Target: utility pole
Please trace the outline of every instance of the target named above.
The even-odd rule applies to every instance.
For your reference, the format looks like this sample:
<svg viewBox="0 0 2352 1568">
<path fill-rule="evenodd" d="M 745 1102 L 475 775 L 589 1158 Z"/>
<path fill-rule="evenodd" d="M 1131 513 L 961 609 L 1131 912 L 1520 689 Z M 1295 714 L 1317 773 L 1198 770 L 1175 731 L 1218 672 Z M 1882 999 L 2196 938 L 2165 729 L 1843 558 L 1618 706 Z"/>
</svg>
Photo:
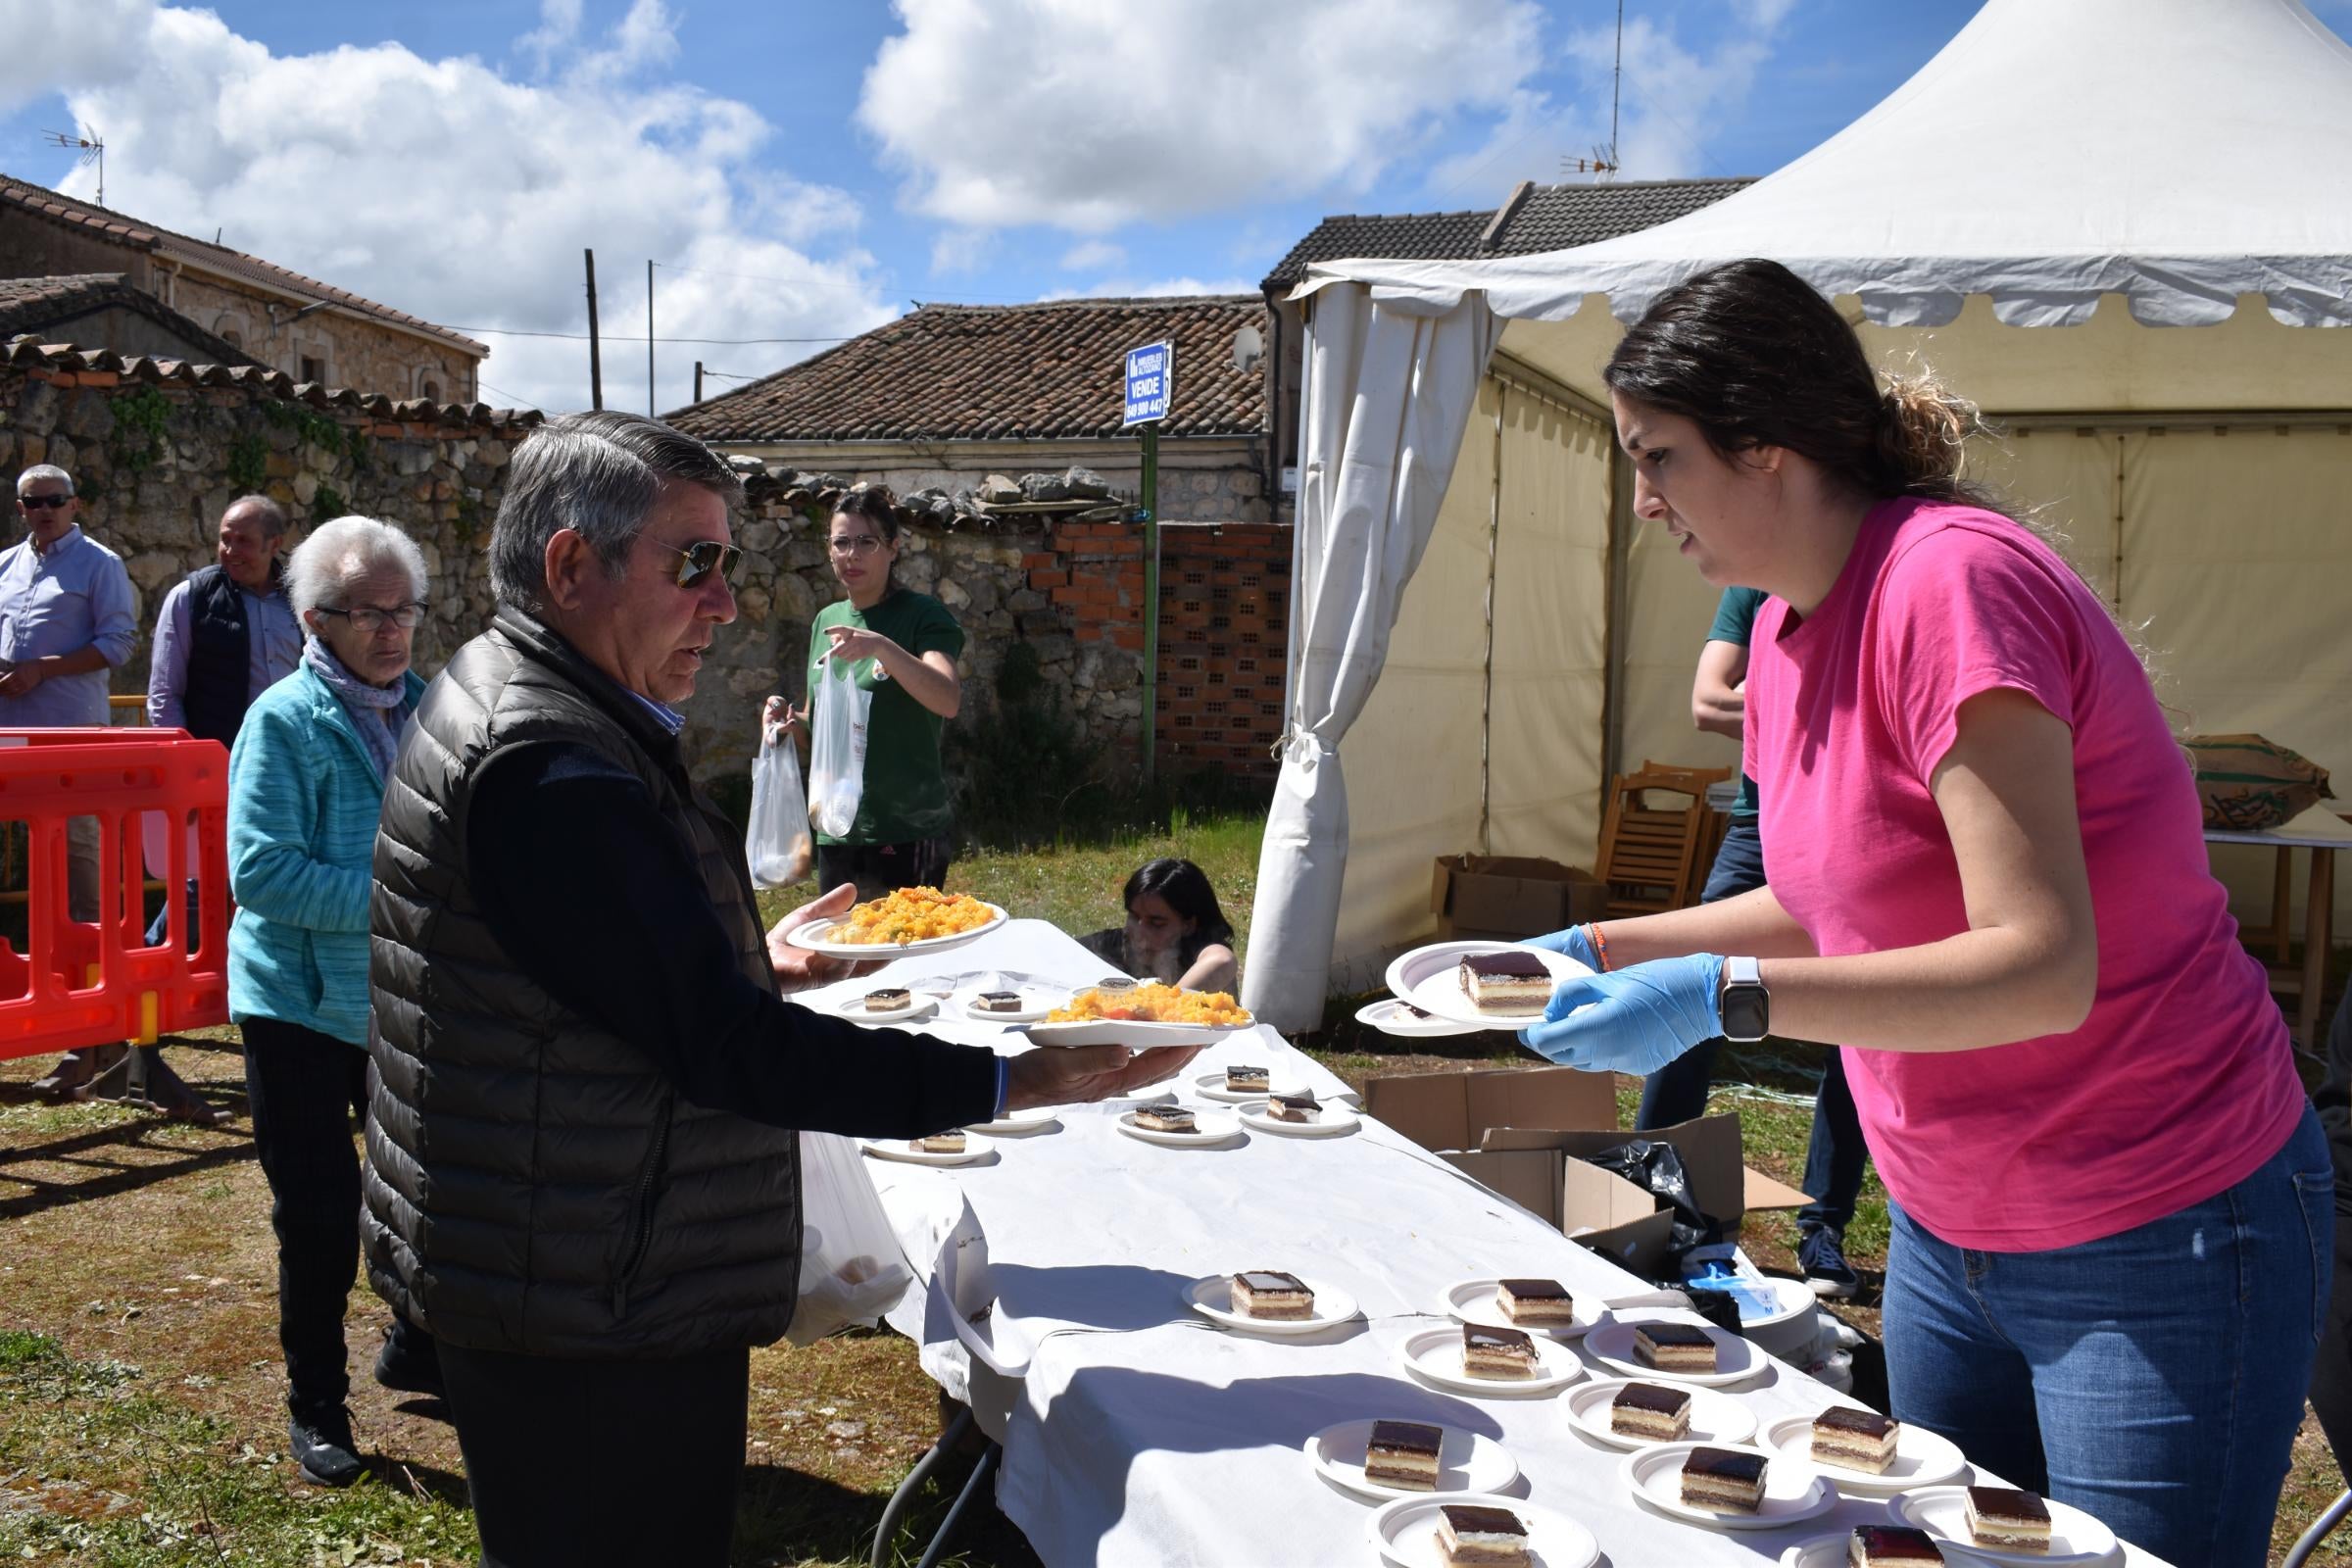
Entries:
<svg viewBox="0 0 2352 1568">
<path fill-rule="evenodd" d="M 591 381 L 592 409 L 600 412 L 603 408 L 601 377 L 601 349 L 599 336 L 597 291 L 593 249 L 584 250 L 586 271 L 586 285 Z"/>
<path fill-rule="evenodd" d="M 655 352 L 654 276 L 655 263 L 649 259 L 647 266 L 648 293 L 648 327 L 647 331 L 649 417 L 658 416 L 655 386 Z"/>
<path fill-rule="evenodd" d="M 694 370 L 694 381 L 693 402 L 699 404 L 704 398 L 704 362 L 696 361 Z"/>
<path fill-rule="evenodd" d="M 1623 0 L 1618 0 L 1615 51 L 1612 78 L 1612 122 L 1607 161 L 1612 167 L 1612 172 L 1619 165 L 1619 106 L 1622 67 L 1623 17 L 1624 6 Z"/>
<path fill-rule="evenodd" d="M 1144 640 L 1142 679 L 1143 776 L 1147 787 L 1155 782 L 1156 698 L 1160 606 L 1160 537 L 1157 499 L 1157 421 L 1144 423 L 1141 433 L 1141 498 L 1145 529 Z"/>
</svg>

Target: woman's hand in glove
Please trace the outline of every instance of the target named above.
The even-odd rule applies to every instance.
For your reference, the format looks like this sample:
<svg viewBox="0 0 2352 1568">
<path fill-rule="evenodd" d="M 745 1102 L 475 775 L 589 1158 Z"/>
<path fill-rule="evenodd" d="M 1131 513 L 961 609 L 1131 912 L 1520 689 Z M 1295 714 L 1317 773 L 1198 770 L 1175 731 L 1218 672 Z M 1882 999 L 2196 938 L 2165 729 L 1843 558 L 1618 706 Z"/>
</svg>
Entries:
<svg viewBox="0 0 2352 1568">
<path fill-rule="evenodd" d="M 1520 1031 L 1520 1042 L 1555 1062 L 1592 1071 L 1616 1071 L 1643 1075 L 1654 1072 L 1695 1045 L 1722 1033 L 1720 999 L 1725 958 L 1714 955 L 1694 955 L 1633 965 L 1624 969 L 1566 980 L 1558 985 L 1542 1022 Z"/>
</svg>

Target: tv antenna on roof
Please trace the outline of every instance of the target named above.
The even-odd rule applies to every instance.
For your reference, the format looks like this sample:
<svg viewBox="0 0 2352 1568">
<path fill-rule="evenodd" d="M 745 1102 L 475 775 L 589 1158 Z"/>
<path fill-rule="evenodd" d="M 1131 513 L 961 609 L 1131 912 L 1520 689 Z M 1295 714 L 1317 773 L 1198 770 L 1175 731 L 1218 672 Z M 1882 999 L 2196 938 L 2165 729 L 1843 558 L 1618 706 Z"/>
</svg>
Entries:
<svg viewBox="0 0 2352 1568">
<path fill-rule="evenodd" d="M 1561 158 L 1560 173 L 1591 173 L 1605 177 L 1619 171 L 1618 148 L 1619 110 L 1621 94 L 1624 3 L 1618 0 L 1616 40 L 1612 75 L 1611 135 L 1605 147 L 1594 147 L 1590 158 Z"/>
<path fill-rule="evenodd" d="M 95 162 L 97 167 L 97 205 L 104 207 L 104 157 L 105 147 L 102 137 L 84 127 L 79 134 L 56 131 L 43 132 L 46 144 L 68 149 L 78 149 L 82 155 L 76 160 L 76 167 L 83 167 Z"/>
</svg>

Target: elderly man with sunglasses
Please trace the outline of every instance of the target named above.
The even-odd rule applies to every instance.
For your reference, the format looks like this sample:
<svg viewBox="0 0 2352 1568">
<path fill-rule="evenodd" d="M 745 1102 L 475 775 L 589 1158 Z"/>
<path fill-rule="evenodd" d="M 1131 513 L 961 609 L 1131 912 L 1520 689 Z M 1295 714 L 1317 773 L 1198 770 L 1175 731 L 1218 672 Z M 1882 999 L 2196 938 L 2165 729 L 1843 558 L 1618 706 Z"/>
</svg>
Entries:
<svg viewBox="0 0 2352 1568">
<path fill-rule="evenodd" d="M 489 552 L 499 609 L 490 629 L 459 650 L 428 690 L 395 765 L 374 857 L 371 1083 L 365 1236 L 371 1284 L 405 1315 L 435 1335 L 487 1564 L 719 1564 L 727 1559 L 746 1433 L 749 1349 L 780 1338 L 793 1314 L 802 1236 L 797 1128 L 906 1139 L 987 1119 L 1004 1109 L 1121 1094 L 1174 1073 L 1192 1052 L 1037 1051 L 1012 1059 L 897 1030 L 869 1030 L 785 1003 L 781 993 L 848 972 L 780 939 L 799 920 L 847 908 L 846 886 L 762 933 L 737 829 L 690 781 L 679 753 L 677 704 L 692 695 L 712 640 L 732 617 L 731 470 L 701 444 L 653 420 L 608 412 L 554 419 L 518 447 Z"/>
<path fill-rule="evenodd" d="M 81 532 L 74 478 L 62 467 L 44 464 L 26 467 L 17 478 L 17 507 L 27 536 L 0 556 L 0 729 L 107 725 L 110 673 L 132 653 L 137 637 L 133 587 L 120 556 Z M 69 819 L 68 910 L 74 921 L 95 921 L 99 913 L 101 833 L 95 816 Z M 81 1088 L 121 1058 L 122 1047 L 70 1053 L 35 1089 L 60 1096 Z"/>
</svg>

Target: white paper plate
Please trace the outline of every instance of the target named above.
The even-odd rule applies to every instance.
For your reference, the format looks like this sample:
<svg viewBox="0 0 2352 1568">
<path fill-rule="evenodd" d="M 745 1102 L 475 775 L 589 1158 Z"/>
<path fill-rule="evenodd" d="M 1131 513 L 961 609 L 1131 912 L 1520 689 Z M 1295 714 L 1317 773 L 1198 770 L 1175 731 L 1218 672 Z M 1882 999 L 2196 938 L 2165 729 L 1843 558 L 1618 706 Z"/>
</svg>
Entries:
<svg viewBox="0 0 2352 1568">
<path fill-rule="evenodd" d="M 1384 1562 L 1394 1568 L 1446 1568 L 1439 1543 L 1439 1510 L 1446 1505 L 1482 1505 L 1505 1508 L 1517 1516 L 1528 1532 L 1528 1546 L 1535 1568 L 1594 1568 L 1601 1558 L 1598 1543 L 1588 1529 L 1571 1518 L 1511 1496 L 1479 1494 L 1437 1496 L 1417 1494 L 1382 1505 L 1367 1521 L 1367 1536 Z"/>
<path fill-rule="evenodd" d="M 830 933 L 845 922 L 837 917 L 808 921 L 793 930 L 786 939 L 791 945 L 826 956 L 853 959 L 885 960 L 909 955 L 939 953 L 970 944 L 1004 923 L 1008 917 L 1004 907 L 984 903 L 992 917 L 983 925 L 954 935 L 919 940 L 904 944 L 857 944 L 828 941 Z"/>
<path fill-rule="evenodd" d="M 1718 1371 L 1711 1374 L 1682 1373 L 1646 1366 L 1635 1352 L 1635 1330 L 1643 1319 L 1613 1321 L 1596 1328 L 1586 1337 L 1585 1348 L 1590 1353 L 1626 1377 L 1643 1380 L 1672 1382 L 1695 1387 L 1720 1387 L 1740 1382 L 1759 1374 L 1770 1364 L 1766 1355 L 1748 1341 L 1710 1325 L 1697 1325 L 1716 1343 Z"/>
<path fill-rule="evenodd" d="M 1538 1361 L 1538 1374 L 1528 1379 L 1501 1379 L 1471 1376 L 1462 1370 L 1462 1330 L 1458 1327 L 1423 1331 L 1408 1338 L 1399 1348 L 1400 1358 L 1409 1372 L 1438 1388 L 1491 1397 L 1506 1397 L 1552 1395 L 1585 1377 L 1587 1369 L 1573 1351 L 1560 1343 L 1541 1336 L 1531 1336 Z"/>
<path fill-rule="evenodd" d="M 1350 1294 L 1327 1282 L 1293 1273 L 1313 1293 L 1312 1317 L 1294 1320 L 1267 1320 L 1244 1316 L 1231 1307 L 1231 1275 L 1214 1275 L 1191 1282 L 1182 1293 L 1183 1301 L 1194 1311 L 1224 1328 L 1238 1332 L 1272 1337 L 1292 1337 L 1317 1334 L 1360 1317 L 1360 1309 Z"/>
<path fill-rule="evenodd" d="M 1557 982 L 1592 973 L 1589 967 L 1565 956 L 1517 944 L 1490 941 L 1456 941 L 1432 945 L 1408 952 L 1391 963 L 1385 979 L 1392 993 L 1439 1018 L 1486 1029 L 1515 1030 L 1541 1020 L 1544 1009 L 1540 1004 L 1525 1013 L 1509 1015 L 1480 1013 L 1458 983 L 1458 967 L 1462 957 L 1482 954 L 1522 951 L 1535 956 Z"/>
<path fill-rule="evenodd" d="M 968 1125 L 966 1131 L 996 1136 L 1025 1137 L 1054 1129 L 1059 1123 L 1054 1110 L 1048 1107 L 1036 1107 L 1012 1112 L 990 1121 Z"/>
<path fill-rule="evenodd" d="M 1712 1528 L 1731 1530 L 1759 1530 L 1784 1528 L 1821 1515 L 1836 1506 L 1839 1498 L 1836 1489 L 1809 1467 L 1785 1467 L 1774 1461 L 1765 1470 L 1765 1497 L 1755 1515 L 1685 1505 L 1680 1496 L 1681 1475 L 1686 1455 L 1698 1444 L 1683 1443 L 1640 1448 L 1628 1456 L 1620 1470 L 1626 1486 L 1644 1503 L 1668 1515 Z"/>
<path fill-rule="evenodd" d="M 858 1140 L 861 1149 L 871 1157 L 921 1165 L 946 1166 L 973 1164 L 988 1158 L 995 1152 L 995 1142 L 985 1135 L 966 1131 L 966 1148 L 961 1153 L 922 1152 L 909 1148 L 910 1140 Z"/>
<path fill-rule="evenodd" d="M 1225 1089 L 1225 1072 L 1221 1069 L 1215 1072 L 1199 1075 L 1192 1080 L 1192 1090 L 1204 1100 L 1234 1104 L 1262 1102 L 1267 1097 L 1267 1091 L 1252 1090 L 1237 1091 Z M 1275 1087 L 1285 1093 L 1296 1092 L 1304 1087 L 1282 1084 L 1277 1080 Z"/>
<path fill-rule="evenodd" d="M 1457 1036 L 1481 1032 L 1483 1026 L 1459 1023 L 1436 1016 L 1417 1017 L 1407 1010 L 1405 1004 L 1394 998 L 1369 1003 L 1355 1012 L 1356 1021 L 1386 1034 L 1407 1038 Z"/>
<path fill-rule="evenodd" d="M 1758 1418 L 1737 1396 L 1709 1389 L 1685 1387 L 1691 1399 L 1690 1437 L 1676 1441 L 1733 1447 L 1746 1443 L 1755 1433 Z M 1582 1432 L 1605 1446 L 1628 1450 L 1659 1446 L 1652 1440 L 1616 1433 L 1610 1426 L 1610 1406 L 1618 1392 L 1632 1381 L 1657 1381 L 1653 1379 L 1613 1378 L 1596 1380 L 1570 1392 L 1567 1398 L 1569 1420 Z"/>
<path fill-rule="evenodd" d="M 1187 1133 L 1166 1131 L 1143 1127 L 1134 1120 L 1135 1112 L 1131 1110 L 1120 1114 L 1114 1123 L 1120 1133 L 1147 1143 L 1178 1148 L 1218 1146 L 1245 1137 L 1238 1121 L 1231 1115 L 1214 1112 L 1196 1112 L 1197 1132 Z"/>
<path fill-rule="evenodd" d="M 882 1011 L 867 1010 L 863 995 L 851 997 L 833 1009 L 837 1015 L 857 1023 L 878 1027 L 915 1020 L 929 1015 L 937 1005 L 937 1000 L 916 990 L 906 1005 Z"/>
<path fill-rule="evenodd" d="M 1202 1025 L 1133 1020 L 1091 1020 L 1072 1022 L 1040 1022 L 1019 1026 L 1033 1044 L 1042 1047 L 1075 1047 L 1101 1045 L 1120 1045 L 1139 1050 L 1154 1047 L 1211 1044 L 1222 1036 L 1252 1028 L 1253 1024 Z"/>
<path fill-rule="evenodd" d="M 2092 1515 L 2055 1499 L 2044 1498 L 2052 1523 L 2050 1549 L 2046 1554 L 2019 1552 L 1978 1544 L 1966 1526 L 1965 1488 L 1956 1486 L 1925 1489 L 1896 1495 L 1888 1500 L 1888 1512 L 1896 1522 L 1916 1527 L 1981 1560 L 2006 1565 L 2083 1564 L 2098 1561 L 2116 1550 L 2117 1542 L 2112 1530 Z"/>
<path fill-rule="evenodd" d="M 990 991 L 1010 990 L 1018 994 L 1022 1004 L 1018 1010 L 1007 1012 L 984 1011 L 972 1004 L 984 988 L 966 986 L 952 992 L 946 1002 L 951 1014 L 964 1021 L 978 1024 L 1018 1025 L 1043 1019 L 1047 1013 L 1066 1003 L 1069 994 L 1033 986 L 985 988 Z"/>
<path fill-rule="evenodd" d="M 1815 1537 L 1788 1547 L 1779 1559 L 1779 1568 L 1849 1568 L 1851 1557 L 1851 1530 Z"/>
<path fill-rule="evenodd" d="M 1342 1136 L 1354 1132 L 1360 1125 L 1361 1118 L 1349 1107 L 1331 1102 L 1321 1102 L 1317 1120 L 1310 1122 L 1293 1122 L 1280 1120 L 1269 1114 L 1265 1098 L 1261 1096 L 1244 1104 L 1236 1113 L 1246 1126 L 1273 1134 L 1298 1138 L 1325 1138 Z"/>
<path fill-rule="evenodd" d="M 1775 1421 L 1765 1431 L 1761 1446 L 1774 1454 L 1776 1462 L 1810 1465 L 1832 1480 L 1841 1494 L 1849 1495 L 1884 1495 L 1950 1483 L 1968 1472 L 1968 1463 L 1960 1448 L 1942 1436 L 1905 1422 L 1898 1429 L 1896 1455 L 1886 1472 L 1878 1474 L 1812 1457 L 1810 1443 L 1812 1417 L 1796 1416 Z"/>
<path fill-rule="evenodd" d="M 1458 1321 L 1493 1327 L 1518 1328 L 1542 1338 L 1571 1339 L 1583 1336 L 1602 1321 L 1605 1312 L 1594 1296 L 1571 1291 L 1574 1321 L 1568 1325 L 1543 1326 L 1513 1323 L 1495 1300 L 1499 1278 L 1491 1277 L 1461 1281 L 1447 1288 L 1444 1298 L 1445 1310 Z M 1516 1277 L 1554 1278 L 1530 1271 L 1529 1275 Z"/>
<path fill-rule="evenodd" d="M 1361 1419 L 1336 1424 L 1306 1439 L 1302 1448 L 1311 1467 L 1343 1490 L 1361 1495 L 1387 1499 L 1398 1498 L 1421 1499 L 1470 1493 L 1495 1494 L 1512 1485 L 1520 1473 L 1516 1461 L 1493 1439 L 1448 1426 L 1441 1426 L 1440 1477 L 1434 1493 L 1395 1488 L 1369 1479 L 1363 1469 L 1373 1420 Z M 1408 1415 L 1390 1419 L 1416 1419 Z"/>
</svg>

